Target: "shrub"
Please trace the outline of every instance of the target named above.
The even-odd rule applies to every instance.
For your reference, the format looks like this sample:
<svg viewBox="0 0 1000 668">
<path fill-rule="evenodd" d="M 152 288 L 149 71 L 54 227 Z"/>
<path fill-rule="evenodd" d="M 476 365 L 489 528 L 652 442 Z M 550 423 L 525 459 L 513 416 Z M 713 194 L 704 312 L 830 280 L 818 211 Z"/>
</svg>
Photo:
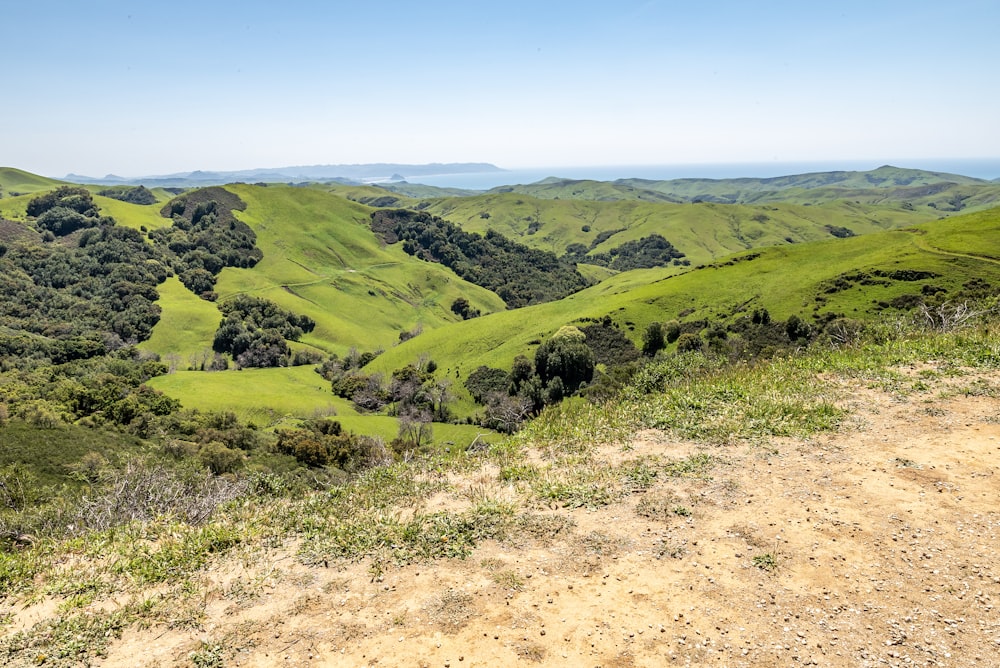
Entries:
<svg viewBox="0 0 1000 668">
<path fill-rule="evenodd" d="M 666 340 L 663 328 L 659 322 L 650 322 L 643 334 L 643 342 L 642 353 L 648 357 L 653 357 L 660 350 L 666 346 Z"/>
<path fill-rule="evenodd" d="M 677 342 L 677 352 L 689 352 L 700 351 L 703 346 L 703 340 L 698 336 L 691 333 L 684 333 L 679 335 Z"/>
</svg>

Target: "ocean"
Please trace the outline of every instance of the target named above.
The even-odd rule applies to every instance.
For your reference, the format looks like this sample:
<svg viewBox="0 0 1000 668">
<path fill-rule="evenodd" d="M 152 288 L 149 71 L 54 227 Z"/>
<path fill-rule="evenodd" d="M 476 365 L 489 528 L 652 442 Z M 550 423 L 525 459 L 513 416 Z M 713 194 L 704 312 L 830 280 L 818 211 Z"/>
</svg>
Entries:
<svg viewBox="0 0 1000 668">
<path fill-rule="evenodd" d="M 789 162 L 675 164 L 667 165 L 517 168 L 496 172 L 433 175 L 407 178 L 407 182 L 443 187 L 449 187 L 473 190 L 487 190 L 498 186 L 530 184 L 549 177 L 557 177 L 569 179 L 609 181 L 625 178 L 638 178 L 654 180 L 665 180 L 683 178 L 705 178 L 718 179 L 748 177 L 763 178 L 824 171 L 867 171 L 886 164 L 903 167 L 956 174 L 990 180 L 1000 177 L 1000 158 L 994 159 L 948 159 L 864 161 Z"/>
</svg>

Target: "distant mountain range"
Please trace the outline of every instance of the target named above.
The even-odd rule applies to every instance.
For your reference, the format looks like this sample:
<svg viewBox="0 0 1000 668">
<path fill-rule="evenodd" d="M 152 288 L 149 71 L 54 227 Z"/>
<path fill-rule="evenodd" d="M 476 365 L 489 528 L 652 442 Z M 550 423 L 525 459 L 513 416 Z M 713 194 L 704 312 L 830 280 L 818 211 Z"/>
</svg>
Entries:
<svg viewBox="0 0 1000 668">
<path fill-rule="evenodd" d="M 238 182 L 280 182 L 284 183 L 333 182 L 356 184 L 391 181 L 402 181 L 409 177 L 467 173 L 500 172 L 505 171 L 491 163 L 438 163 L 422 164 L 373 163 L 369 164 L 351 164 L 298 166 L 275 168 L 264 168 L 230 171 L 197 171 L 137 177 L 125 177 L 109 174 L 101 178 L 69 173 L 64 180 L 72 182 L 105 185 L 145 185 L 149 187 L 197 187 Z"/>
</svg>

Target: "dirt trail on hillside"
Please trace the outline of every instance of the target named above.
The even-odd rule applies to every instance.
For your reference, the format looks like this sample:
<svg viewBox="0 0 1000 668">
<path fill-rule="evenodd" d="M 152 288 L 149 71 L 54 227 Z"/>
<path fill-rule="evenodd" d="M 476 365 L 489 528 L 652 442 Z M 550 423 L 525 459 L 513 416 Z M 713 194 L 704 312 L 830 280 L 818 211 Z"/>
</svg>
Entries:
<svg viewBox="0 0 1000 668">
<path fill-rule="evenodd" d="M 850 389 L 852 418 L 838 433 L 807 440 L 786 439 L 764 445 L 709 446 L 673 441 L 657 433 L 642 433 L 629 455 L 646 452 L 682 456 L 707 450 L 721 459 L 708 480 L 668 479 L 621 502 L 594 511 L 539 508 L 540 515 L 557 518 L 514 540 L 481 545 L 470 557 L 391 569 L 374 579 L 365 563 L 344 569 L 300 566 L 290 544 L 257 563 L 226 563 L 207 572 L 203 622 L 194 629 L 129 629 L 100 666 L 192 665 L 192 651 L 205 663 L 207 648 L 216 648 L 223 665 L 256 666 L 600 666 L 607 667 L 683 665 L 756 666 L 1000 666 L 1000 471 L 1000 406 L 995 396 L 913 396 L 903 399 L 858 386 Z M 980 387 L 1000 387 L 1000 375 L 980 376 Z M 500 484 L 485 471 L 474 484 Z M 621 450 L 608 447 L 605 457 L 613 460 Z"/>
</svg>

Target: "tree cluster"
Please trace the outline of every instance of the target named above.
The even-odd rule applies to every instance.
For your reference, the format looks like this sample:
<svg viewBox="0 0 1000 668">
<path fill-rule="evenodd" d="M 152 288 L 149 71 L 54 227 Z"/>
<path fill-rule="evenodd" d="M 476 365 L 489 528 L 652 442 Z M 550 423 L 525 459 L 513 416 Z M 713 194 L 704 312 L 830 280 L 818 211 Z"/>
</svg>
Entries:
<svg viewBox="0 0 1000 668">
<path fill-rule="evenodd" d="M 239 295 L 219 305 L 224 316 L 213 340 L 213 348 L 216 352 L 230 354 L 240 367 L 269 367 L 288 366 L 291 358 L 291 352 L 287 342 L 296 341 L 305 333 L 312 332 L 316 322 L 307 316 L 294 314 L 265 299 L 247 295 Z"/>
<path fill-rule="evenodd" d="M 479 317 L 481 314 L 480 310 L 473 307 L 467 299 L 463 297 L 457 297 L 450 306 L 451 311 L 465 320 Z"/>
<path fill-rule="evenodd" d="M 325 467 L 332 467 L 351 473 L 385 462 L 387 458 L 385 447 L 375 439 L 342 431 L 341 422 L 324 418 L 306 421 L 301 428 L 291 430 L 283 429 L 277 430 L 277 442 L 275 448 L 280 453 L 293 456 L 300 463 L 312 468 Z"/>
<path fill-rule="evenodd" d="M 140 185 L 136 187 L 128 187 L 124 186 L 105 189 L 100 191 L 99 195 L 125 202 L 140 205 L 151 205 L 157 202 L 156 196 L 144 186 Z"/>
<path fill-rule="evenodd" d="M 235 218 L 232 210 L 244 210 L 246 206 L 238 197 L 221 188 L 211 187 L 188 193 L 172 200 L 163 207 L 160 214 L 173 220 L 173 226 L 150 231 L 149 238 L 170 260 L 171 266 L 182 282 L 189 290 L 206 299 L 215 300 L 214 287 L 219 273 L 226 267 L 252 268 L 264 256 L 256 244 L 256 235 L 249 226 Z"/>
<path fill-rule="evenodd" d="M 46 231 L 57 237 L 68 235 L 81 229 L 113 224 L 109 218 L 101 218 L 98 209 L 89 192 L 84 188 L 72 186 L 62 186 L 54 190 L 32 199 L 26 207 L 26 213 L 36 219 L 35 223 L 39 230 Z"/>
<path fill-rule="evenodd" d="M 685 255 L 659 234 L 653 234 L 634 241 L 629 241 L 604 253 L 588 254 L 606 239 L 598 235 L 589 248 L 581 243 L 569 244 L 562 259 L 575 263 L 587 263 L 606 267 L 616 271 L 667 266 L 671 264 L 683 264 Z"/>
<path fill-rule="evenodd" d="M 167 368 L 154 357 L 139 352 L 133 347 L 126 347 L 109 354 L 57 364 L 9 371 L 3 400 L 9 403 L 11 415 L 49 429 L 63 422 L 85 422 L 91 425 L 108 425 L 122 428 L 138 436 L 147 437 L 153 433 L 153 425 L 161 418 L 179 409 L 180 403 L 143 384 L 151 378 L 166 372 Z"/>
<path fill-rule="evenodd" d="M 350 368 L 343 365 L 331 369 L 327 375 L 330 379 L 333 394 L 351 400 L 359 410 L 370 412 L 388 409 L 388 414 L 414 422 L 427 423 L 434 421 L 448 421 L 452 416 L 447 404 L 451 400 L 450 381 L 435 377 L 436 363 L 422 355 L 416 362 L 393 371 L 387 380 L 380 374 L 365 374 L 356 368 Z"/>
<path fill-rule="evenodd" d="M 534 361 L 520 355 L 514 359 L 511 370 L 508 374 L 500 370 L 482 366 L 471 373 L 465 383 L 476 401 L 485 405 L 484 425 L 506 433 L 514 432 L 524 420 L 541 410 L 546 405 L 556 403 L 582 389 L 594 378 L 596 357 L 586 342 L 586 335 L 577 327 L 565 326 L 536 349 Z"/>
<path fill-rule="evenodd" d="M 156 286 L 166 278 L 167 271 L 158 252 L 144 241 L 139 231 L 115 226 L 113 219 L 102 218 L 99 227 L 85 230 L 59 243 L 34 243 L 25 239 L 13 242 L 0 257 L 0 323 L 5 326 L 0 332 L 0 357 L 15 365 L 22 356 L 59 362 L 99 355 L 126 344 L 140 342 L 148 338 L 160 315 Z"/>
<path fill-rule="evenodd" d="M 466 232 L 452 223 L 427 213 L 400 209 L 373 211 L 371 221 L 372 230 L 390 244 L 402 242 L 404 250 L 411 255 L 447 266 L 464 279 L 497 293 L 510 309 L 560 299 L 587 286 L 587 281 L 572 265 L 559 259 L 552 253 L 527 247 L 512 241 L 492 230 L 483 235 Z"/>
</svg>

